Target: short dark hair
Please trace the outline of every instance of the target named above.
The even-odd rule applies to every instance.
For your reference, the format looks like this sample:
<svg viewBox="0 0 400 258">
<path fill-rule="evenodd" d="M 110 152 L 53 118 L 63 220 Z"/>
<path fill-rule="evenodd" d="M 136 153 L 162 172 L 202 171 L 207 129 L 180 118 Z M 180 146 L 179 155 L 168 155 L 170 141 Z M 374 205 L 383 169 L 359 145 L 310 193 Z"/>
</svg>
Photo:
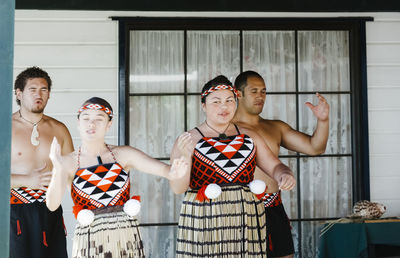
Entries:
<svg viewBox="0 0 400 258">
<path fill-rule="evenodd" d="M 264 81 L 264 80 L 260 74 L 254 71 L 248 70 L 250 71 L 245 71 L 239 74 L 236 78 L 234 84 L 236 89 L 242 92 L 243 92 L 246 86 L 247 86 L 247 82 L 248 78 L 253 77 L 259 78 L 260 79 Z"/>
<path fill-rule="evenodd" d="M 110 104 L 105 99 L 98 97 L 93 97 L 85 101 L 82 105 L 83 106 L 87 105 L 88 104 L 98 104 L 103 106 L 111 110 L 112 113 L 113 111 L 113 110 Z M 111 119 L 112 121 L 112 116 L 108 116 L 110 121 Z M 80 116 L 80 112 L 78 112 L 78 120 Z"/>
<path fill-rule="evenodd" d="M 48 85 L 48 90 L 50 91 L 51 89 L 52 81 L 50 77 L 47 72 L 38 67 L 34 66 L 26 69 L 19 74 L 16 78 L 14 86 L 15 94 L 17 89 L 24 91 L 26 84 L 29 79 L 38 78 L 42 78 L 46 80 Z M 17 104 L 20 105 L 20 100 L 16 99 Z"/>
<path fill-rule="evenodd" d="M 232 83 L 227 77 L 223 75 L 219 75 L 206 83 L 203 87 L 201 93 L 203 93 L 209 89 L 215 86 L 221 85 L 221 84 L 234 87 L 233 86 Z M 202 104 L 203 103 L 205 103 L 206 97 L 205 97 L 201 99 Z"/>
</svg>

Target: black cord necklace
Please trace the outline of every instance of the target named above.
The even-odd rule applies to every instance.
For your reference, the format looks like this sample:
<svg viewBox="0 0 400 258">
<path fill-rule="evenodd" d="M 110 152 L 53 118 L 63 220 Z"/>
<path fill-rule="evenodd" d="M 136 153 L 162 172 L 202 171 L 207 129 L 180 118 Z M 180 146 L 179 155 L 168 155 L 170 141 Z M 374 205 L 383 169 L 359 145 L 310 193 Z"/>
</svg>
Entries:
<svg viewBox="0 0 400 258">
<path fill-rule="evenodd" d="M 230 122 L 228 125 L 222 133 L 219 132 L 215 129 L 210 126 L 207 122 L 207 120 L 205 120 L 206 125 L 211 129 L 217 133 L 219 134 L 219 138 L 223 140 L 224 140 L 228 139 L 227 135 L 225 133 L 228 128 L 229 128 L 230 124 Z"/>
<path fill-rule="evenodd" d="M 20 110 L 19 111 L 20 118 L 21 118 L 25 121 L 33 125 L 33 127 L 31 135 L 31 144 L 34 146 L 38 146 L 40 144 L 39 137 L 39 133 L 37 129 L 38 124 L 42 121 L 43 117 L 42 115 L 41 119 L 38 122 L 34 123 L 28 120 L 23 117 Z"/>
</svg>

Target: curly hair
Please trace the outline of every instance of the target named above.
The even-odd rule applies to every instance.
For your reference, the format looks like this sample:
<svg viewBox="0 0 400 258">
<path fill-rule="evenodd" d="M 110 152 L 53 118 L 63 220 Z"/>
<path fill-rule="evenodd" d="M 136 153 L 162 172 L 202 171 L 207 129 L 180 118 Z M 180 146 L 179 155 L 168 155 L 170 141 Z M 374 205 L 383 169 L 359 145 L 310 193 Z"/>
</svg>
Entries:
<svg viewBox="0 0 400 258">
<path fill-rule="evenodd" d="M 26 84 L 29 79 L 37 78 L 41 78 L 45 79 L 48 85 L 48 90 L 50 91 L 51 89 L 52 81 L 50 77 L 47 72 L 38 67 L 34 66 L 26 69 L 19 74 L 16 78 L 14 86 L 15 93 L 16 95 L 16 90 L 18 89 L 23 92 L 26 85 Z M 16 99 L 17 104 L 20 105 L 20 100 Z"/>
</svg>

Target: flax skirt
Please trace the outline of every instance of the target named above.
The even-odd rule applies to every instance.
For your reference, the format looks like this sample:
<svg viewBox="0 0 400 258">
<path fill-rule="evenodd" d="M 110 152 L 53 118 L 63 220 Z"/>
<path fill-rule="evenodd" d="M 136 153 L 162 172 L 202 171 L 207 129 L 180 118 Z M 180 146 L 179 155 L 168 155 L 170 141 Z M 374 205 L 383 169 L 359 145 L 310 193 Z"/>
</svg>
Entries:
<svg viewBox="0 0 400 258">
<path fill-rule="evenodd" d="M 129 217 L 123 211 L 99 214 L 95 215 L 94 221 L 88 226 L 81 226 L 78 222 L 75 230 L 73 244 L 72 257 L 77 258 L 85 257 L 86 258 L 125 258 L 144 257 L 143 245 L 136 219 Z"/>
<path fill-rule="evenodd" d="M 247 186 L 237 185 L 230 185 L 228 186 L 222 186 L 222 194 L 217 198 L 212 200 L 201 202 L 196 199 L 197 190 L 190 190 L 186 193 L 181 210 L 178 228 L 177 245 L 176 257 L 266 257 L 266 233 L 265 210 L 263 203 L 251 192 Z"/>
</svg>

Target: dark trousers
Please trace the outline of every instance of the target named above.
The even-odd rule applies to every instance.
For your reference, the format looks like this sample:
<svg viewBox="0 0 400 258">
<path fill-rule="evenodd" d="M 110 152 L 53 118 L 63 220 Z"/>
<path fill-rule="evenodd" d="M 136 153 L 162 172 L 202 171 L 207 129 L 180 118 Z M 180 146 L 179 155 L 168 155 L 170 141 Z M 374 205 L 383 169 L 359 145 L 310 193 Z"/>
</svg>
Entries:
<svg viewBox="0 0 400 258">
<path fill-rule="evenodd" d="M 67 258 L 66 241 L 66 234 L 62 214 L 62 210 L 61 205 L 56 211 L 52 212 L 47 208 L 45 203 L 33 203 L 29 204 L 12 204 L 10 213 L 10 258 Z"/>
</svg>

